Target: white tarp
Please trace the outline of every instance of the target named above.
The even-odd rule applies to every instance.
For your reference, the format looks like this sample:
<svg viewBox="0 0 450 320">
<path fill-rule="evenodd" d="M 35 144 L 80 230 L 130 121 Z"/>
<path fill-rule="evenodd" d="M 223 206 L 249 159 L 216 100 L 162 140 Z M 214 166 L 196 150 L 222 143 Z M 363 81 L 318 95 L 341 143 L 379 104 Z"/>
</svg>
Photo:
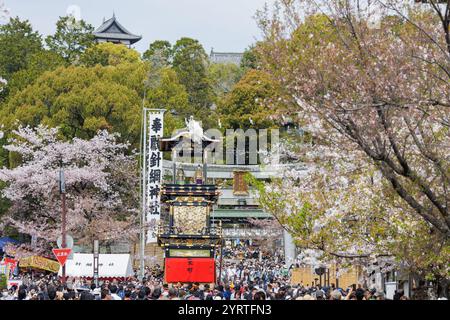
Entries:
<svg viewBox="0 0 450 320">
<path fill-rule="evenodd" d="M 387 282 L 385 283 L 385 287 L 386 293 L 385 298 L 389 300 L 393 300 L 394 295 L 396 290 L 397 290 L 397 282 Z"/>
<path fill-rule="evenodd" d="M 134 275 L 132 267 L 131 256 L 128 254 L 99 254 L 99 278 L 126 277 L 131 277 Z M 93 277 L 93 254 L 85 254 L 75 253 L 72 260 L 67 260 L 66 265 L 66 276 L 73 277 Z M 59 275 L 62 275 L 62 268 L 60 268 Z"/>
</svg>

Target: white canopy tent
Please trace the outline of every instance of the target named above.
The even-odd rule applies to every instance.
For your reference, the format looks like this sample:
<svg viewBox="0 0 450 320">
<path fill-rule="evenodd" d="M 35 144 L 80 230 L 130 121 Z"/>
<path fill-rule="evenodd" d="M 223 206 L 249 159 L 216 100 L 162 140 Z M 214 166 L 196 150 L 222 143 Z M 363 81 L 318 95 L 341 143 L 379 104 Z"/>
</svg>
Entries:
<svg viewBox="0 0 450 320">
<path fill-rule="evenodd" d="M 132 266 L 131 257 L 129 254 L 99 254 L 99 278 L 121 278 L 132 277 L 134 274 Z M 73 277 L 93 277 L 93 265 L 94 259 L 93 254 L 85 254 L 75 253 L 73 255 L 73 259 L 67 260 L 66 265 L 66 276 Z M 59 275 L 62 275 L 62 268 L 60 268 Z"/>
</svg>

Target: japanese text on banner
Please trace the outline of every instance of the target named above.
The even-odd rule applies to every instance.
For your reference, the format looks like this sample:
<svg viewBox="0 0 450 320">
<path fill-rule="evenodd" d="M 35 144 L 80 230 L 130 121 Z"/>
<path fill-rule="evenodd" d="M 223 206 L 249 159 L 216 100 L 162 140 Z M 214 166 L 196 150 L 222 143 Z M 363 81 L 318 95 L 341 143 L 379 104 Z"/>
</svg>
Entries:
<svg viewBox="0 0 450 320">
<path fill-rule="evenodd" d="M 163 135 L 163 117 L 164 111 L 154 111 L 150 110 L 147 125 L 148 125 L 147 154 L 147 167 L 146 176 L 147 184 L 147 221 L 149 228 L 147 239 L 147 243 L 157 243 L 157 230 L 160 219 L 161 210 L 160 199 L 160 195 L 163 172 L 163 156 L 161 150 L 160 152 L 159 140 Z"/>
</svg>

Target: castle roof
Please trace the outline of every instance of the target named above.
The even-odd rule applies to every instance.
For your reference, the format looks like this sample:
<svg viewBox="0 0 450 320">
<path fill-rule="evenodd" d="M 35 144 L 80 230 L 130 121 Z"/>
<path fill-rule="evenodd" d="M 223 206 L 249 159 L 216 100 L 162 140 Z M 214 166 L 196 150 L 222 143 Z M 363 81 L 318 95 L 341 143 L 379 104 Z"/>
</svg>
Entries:
<svg viewBox="0 0 450 320">
<path fill-rule="evenodd" d="M 97 39 L 114 40 L 129 40 L 131 44 L 135 43 L 142 39 L 142 36 L 135 35 L 129 31 L 119 23 L 114 15 L 110 20 L 104 21 L 100 27 L 94 31 L 94 35 Z"/>
</svg>

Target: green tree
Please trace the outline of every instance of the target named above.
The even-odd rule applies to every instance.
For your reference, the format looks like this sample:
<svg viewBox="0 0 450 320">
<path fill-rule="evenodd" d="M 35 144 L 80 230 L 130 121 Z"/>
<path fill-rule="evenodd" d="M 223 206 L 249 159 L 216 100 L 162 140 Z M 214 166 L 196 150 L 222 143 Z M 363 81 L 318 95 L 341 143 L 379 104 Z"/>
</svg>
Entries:
<svg viewBox="0 0 450 320">
<path fill-rule="evenodd" d="M 115 66 L 122 63 L 135 63 L 140 61 L 140 55 L 136 50 L 130 49 L 126 46 L 122 44 L 105 43 L 101 43 L 87 49 L 81 56 L 80 59 L 81 64 L 88 66 L 94 66 L 98 64 L 104 66 L 110 65 Z"/>
<path fill-rule="evenodd" d="M 167 67 L 160 69 L 155 69 L 150 72 L 150 76 L 157 79 L 151 82 L 150 88 L 147 91 L 146 107 L 150 108 L 163 109 L 167 110 L 165 116 L 164 135 L 170 136 L 175 129 L 179 129 L 185 127 L 184 119 L 193 114 L 193 111 L 189 104 L 188 95 L 184 86 L 180 82 L 176 73 L 173 69 Z"/>
<path fill-rule="evenodd" d="M 170 113 L 178 115 L 183 118 L 190 115 L 188 95 L 184 86 L 179 81 L 176 72 L 169 68 L 165 68 L 160 71 L 159 79 L 159 83 L 156 87 L 149 90 L 147 95 L 148 105 L 151 108 L 165 109 Z"/>
<path fill-rule="evenodd" d="M 257 59 L 256 46 L 252 46 L 250 47 L 244 51 L 243 57 L 241 63 L 241 68 L 245 70 L 252 69 L 257 69 L 258 57 Z"/>
<path fill-rule="evenodd" d="M 34 54 L 42 50 L 42 39 L 38 32 L 33 31 L 32 27 L 28 20 L 22 21 L 17 17 L 15 18 L 11 18 L 8 24 L 0 26 L 0 77 L 9 80 L 14 73 L 22 69 L 26 68 L 29 58 Z"/>
<path fill-rule="evenodd" d="M 173 56 L 172 53 L 172 46 L 169 41 L 161 40 L 157 40 L 150 44 L 149 49 L 143 53 L 143 59 L 151 62 L 158 65 L 164 66 L 168 66 L 171 64 Z"/>
<path fill-rule="evenodd" d="M 235 85 L 241 78 L 243 74 L 243 70 L 234 64 L 231 63 L 227 64 L 222 64 L 214 63 L 209 66 L 208 71 L 212 86 L 216 96 L 219 97 L 231 91 Z"/>
<path fill-rule="evenodd" d="M 245 129 L 252 128 L 256 129 L 261 128 L 267 129 L 275 124 L 270 118 L 272 113 L 265 104 L 265 100 L 273 98 L 276 93 L 274 85 L 267 74 L 263 72 L 255 70 L 249 70 L 236 85 L 233 89 L 223 100 L 219 105 L 218 111 L 220 115 L 225 128 L 240 128 Z"/>
<path fill-rule="evenodd" d="M 78 21 L 72 16 L 60 17 L 56 25 L 57 27 L 55 34 L 46 38 L 46 42 L 49 48 L 60 55 L 69 62 L 73 62 L 89 47 L 94 44 L 95 38 L 93 34 L 94 28 L 83 20 Z"/>
<path fill-rule="evenodd" d="M 99 65 L 89 68 L 78 66 L 61 67 L 53 71 L 44 73 L 31 85 L 11 96 L 0 111 L 0 123 L 4 124 L 6 132 L 9 132 L 20 124 L 34 126 L 42 124 L 52 127 L 60 127 L 60 133 L 69 139 L 75 137 L 86 139 L 94 136 L 99 129 L 105 129 L 111 132 L 117 132 L 121 134 L 123 140 L 129 140 L 135 147 L 139 145 L 140 121 L 142 98 L 144 90 L 143 83 L 147 70 L 146 65 L 142 63 L 128 64 L 104 67 Z"/>
<path fill-rule="evenodd" d="M 130 141 L 135 148 L 139 145 L 142 101 L 146 90 L 146 106 L 152 108 L 167 108 L 165 134 L 171 134 L 173 130 L 184 126 L 184 118 L 189 117 L 194 111 L 189 102 L 185 87 L 181 84 L 175 71 L 167 67 L 153 72 L 149 65 L 139 60 L 131 63 L 138 53 L 132 50 L 113 45 L 102 45 L 88 49 L 98 53 L 100 49 L 112 49 L 112 51 L 103 50 L 109 54 L 108 60 L 112 59 L 114 63 L 104 66 L 100 64 L 90 67 L 72 65 L 45 72 L 32 83 L 15 92 L 8 99 L 0 111 L 0 123 L 4 124 L 6 133 L 18 127 L 18 124 L 34 126 L 42 124 L 52 127 L 58 126 L 62 135 L 68 139 L 75 137 L 86 139 L 93 137 L 99 129 L 106 129 L 110 132 L 119 132 L 124 140 Z M 145 86 L 145 80 L 149 74 L 152 79 L 159 78 L 150 86 Z M 120 63 L 118 57 L 133 57 Z M 124 54 L 115 55 L 110 52 L 115 53 L 119 52 Z"/>
<path fill-rule="evenodd" d="M 213 101 L 213 91 L 208 77 L 207 70 L 208 61 L 206 52 L 200 43 L 196 40 L 189 38 L 183 38 L 177 41 L 173 49 L 173 68 L 177 73 L 181 83 L 185 86 L 189 96 L 189 101 L 192 106 L 195 107 L 196 112 L 195 116 L 203 120 L 206 120 L 207 115 L 210 111 L 209 109 Z"/>
<path fill-rule="evenodd" d="M 50 71 L 66 64 L 65 60 L 57 54 L 51 51 L 43 50 L 31 55 L 25 68 L 15 73 L 12 77 L 9 83 L 8 87 L 11 95 L 23 89 L 32 83 L 46 71 Z"/>
</svg>

